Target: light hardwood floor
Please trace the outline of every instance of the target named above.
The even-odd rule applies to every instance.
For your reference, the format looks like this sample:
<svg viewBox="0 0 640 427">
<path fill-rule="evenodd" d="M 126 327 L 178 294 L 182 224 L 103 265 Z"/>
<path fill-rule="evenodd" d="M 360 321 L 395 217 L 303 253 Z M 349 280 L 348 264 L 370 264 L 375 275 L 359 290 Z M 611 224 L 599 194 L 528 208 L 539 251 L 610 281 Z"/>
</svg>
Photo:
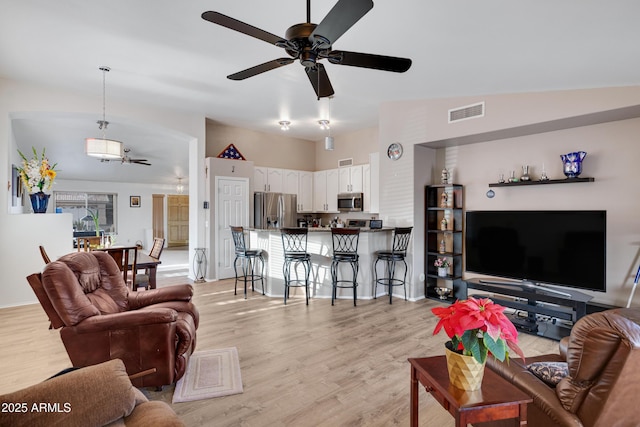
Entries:
<svg viewBox="0 0 640 427">
<path fill-rule="evenodd" d="M 341 299 L 332 307 L 329 299 L 311 299 L 307 307 L 302 296 L 296 296 L 285 306 L 282 300 L 266 297 L 257 291 L 244 300 L 241 292 L 235 297 L 232 279 L 195 285 L 195 301 L 201 314 L 196 351 L 236 346 L 239 354 L 244 390 L 243 394 L 171 405 L 188 426 L 407 426 L 409 422 L 409 398 L 410 370 L 407 358 L 444 354 L 445 333 L 434 337 L 432 332 L 436 322 L 430 310 L 438 301 L 407 302 L 396 297 L 391 306 L 386 298 L 359 301 L 355 308 L 351 299 Z M 71 365 L 57 331 L 48 330 L 48 321 L 39 304 L 0 310 L 2 370 L 0 374 L 0 394 L 16 390 L 38 382 Z M 452 417 L 421 388 L 420 393 L 420 425 L 443 427 L 454 425 Z M 557 351 L 557 342 L 521 333 L 520 342 L 526 354 L 531 356 Z M 144 390 L 150 398 L 170 402 L 174 386 L 165 386 L 161 392 Z"/>
</svg>

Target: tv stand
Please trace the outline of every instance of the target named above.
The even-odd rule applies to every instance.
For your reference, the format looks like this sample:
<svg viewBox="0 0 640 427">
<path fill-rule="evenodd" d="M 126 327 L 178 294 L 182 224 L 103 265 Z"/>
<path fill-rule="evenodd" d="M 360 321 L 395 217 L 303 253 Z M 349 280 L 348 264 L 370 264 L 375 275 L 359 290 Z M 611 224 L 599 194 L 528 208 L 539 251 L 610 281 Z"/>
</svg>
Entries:
<svg viewBox="0 0 640 427">
<path fill-rule="evenodd" d="M 586 315 L 586 305 L 593 297 L 578 291 L 562 291 L 520 282 L 479 279 L 466 280 L 467 289 L 476 289 L 496 295 L 489 297 L 497 304 L 527 313 L 527 317 L 511 316 L 511 320 L 517 328 L 523 332 L 558 340 L 570 334 L 570 328 L 564 327 L 556 322 L 557 319 L 574 322 Z M 538 316 L 548 317 L 554 321 L 541 321 Z M 514 297 L 501 299 L 500 296 Z"/>
</svg>

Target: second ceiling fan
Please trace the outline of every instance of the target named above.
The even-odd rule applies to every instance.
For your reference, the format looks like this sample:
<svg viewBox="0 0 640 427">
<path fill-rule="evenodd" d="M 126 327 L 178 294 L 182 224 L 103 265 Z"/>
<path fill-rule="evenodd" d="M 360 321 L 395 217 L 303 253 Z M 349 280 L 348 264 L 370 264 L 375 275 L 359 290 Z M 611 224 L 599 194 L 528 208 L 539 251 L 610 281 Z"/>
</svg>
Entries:
<svg viewBox="0 0 640 427">
<path fill-rule="evenodd" d="M 289 57 L 279 58 L 227 76 L 230 80 L 242 80 L 290 64 L 296 60 L 300 61 L 318 98 L 333 96 L 334 91 L 324 65 L 318 61 L 326 58 L 331 64 L 346 65 L 395 72 L 406 72 L 412 64 L 411 59 L 363 53 L 335 50 L 331 49 L 334 43 L 361 18 L 373 8 L 373 0 L 339 0 L 319 24 L 311 23 L 310 12 L 310 0 L 307 0 L 307 22 L 296 24 L 288 28 L 283 38 L 220 13 L 211 11 L 203 12 L 202 18 L 211 22 L 264 41 L 284 49 Z"/>
</svg>

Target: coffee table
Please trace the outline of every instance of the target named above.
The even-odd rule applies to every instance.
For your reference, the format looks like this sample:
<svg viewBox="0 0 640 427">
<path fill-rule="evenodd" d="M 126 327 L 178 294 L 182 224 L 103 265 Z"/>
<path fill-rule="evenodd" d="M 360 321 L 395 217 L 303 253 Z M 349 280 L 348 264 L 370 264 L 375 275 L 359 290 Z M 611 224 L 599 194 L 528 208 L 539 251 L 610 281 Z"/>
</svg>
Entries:
<svg viewBox="0 0 640 427">
<path fill-rule="evenodd" d="M 476 391 L 467 391 L 456 388 L 450 384 L 447 369 L 445 355 L 425 358 L 409 358 L 411 369 L 411 409 L 410 419 L 412 427 L 418 427 L 418 410 L 419 404 L 418 383 L 422 384 L 425 388 L 455 419 L 456 427 L 466 427 L 468 423 L 475 423 L 498 420 L 513 419 L 516 426 L 527 426 L 527 404 L 532 402 L 532 398 L 490 369 L 486 367 L 481 389 Z"/>
</svg>

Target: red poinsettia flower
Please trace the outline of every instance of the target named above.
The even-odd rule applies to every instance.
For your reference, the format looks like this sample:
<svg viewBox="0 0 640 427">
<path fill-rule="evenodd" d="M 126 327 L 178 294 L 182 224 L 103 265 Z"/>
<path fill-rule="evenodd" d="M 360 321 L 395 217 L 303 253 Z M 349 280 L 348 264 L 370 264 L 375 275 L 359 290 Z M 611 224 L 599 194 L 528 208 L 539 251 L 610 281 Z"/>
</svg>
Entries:
<svg viewBox="0 0 640 427">
<path fill-rule="evenodd" d="M 457 301 L 449 307 L 437 307 L 432 309 L 433 314 L 440 318 L 434 330 L 434 335 L 444 328 L 452 343 L 452 348 L 462 350 L 463 354 L 472 355 L 481 363 L 485 362 L 488 352 L 501 361 L 508 359 L 510 349 L 524 359 L 524 354 L 517 344 L 517 332 L 513 324 L 504 313 L 504 308 L 487 298 L 478 299 L 471 297 L 467 300 Z"/>
</svg>

